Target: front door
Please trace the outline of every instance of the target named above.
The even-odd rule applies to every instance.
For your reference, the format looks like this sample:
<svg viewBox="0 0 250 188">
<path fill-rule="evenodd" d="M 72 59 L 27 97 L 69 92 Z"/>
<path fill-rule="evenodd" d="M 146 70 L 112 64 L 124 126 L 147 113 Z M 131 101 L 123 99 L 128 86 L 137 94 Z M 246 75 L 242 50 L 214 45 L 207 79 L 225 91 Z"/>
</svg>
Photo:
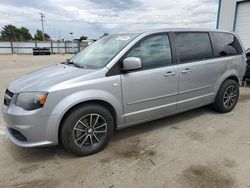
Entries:
<svg viewBox="0 0 250 188">
<path fill-rule="evenodd" d="M 121 76 L 123 97 L 124 113 L 126 124 L 128 124 L 143 121 L 167 115 L 176 111 L 176 107 L 178 91 L 178 68 L 174 65 L 172 65 L 171 49 L 168 34 L 160 34 L 147 37 L 138 43 L 129 53 L 126 57 L 137 57 L 141 59 L 142 63 L 142 69 L 122 74 Z"/>
</svg>

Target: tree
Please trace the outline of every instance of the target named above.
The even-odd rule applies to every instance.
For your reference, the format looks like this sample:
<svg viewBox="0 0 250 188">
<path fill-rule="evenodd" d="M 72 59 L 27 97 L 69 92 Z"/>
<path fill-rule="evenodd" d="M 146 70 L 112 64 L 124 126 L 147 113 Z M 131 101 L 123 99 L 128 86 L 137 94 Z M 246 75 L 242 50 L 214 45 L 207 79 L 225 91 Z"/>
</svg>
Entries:
<svg viewBox="0 0 250 188">
<path fill-rule="evenodd" d="M 34 39 L 39 41 L 43 41 L 43 35 L 42 31 L 38 29 L 35 34 L 34 37 Z M 44 33 L 44 39 L 47 41 L 51 40 L 50 36 L 46 33 Z"/>
<path fill-rule="evenodd" d="M 9 41 L 24 41 L 31 40 L 32 38 L 32 36 L 27 28 L 24 27 L 18 28 L 16 26 L 10 25 L 5 25 L 2 31 L 1 32 L 1 38 L 0 40 Z"/>
<path fill-rule="evenodd" d="M 42 31 L 38 29 L 35 34 L 34 37 L 35 40 L 42 41 L 43 39 L 43 35 Z"/>
<path fill-rule="evenodd" d="M 87 38 L 89 37 L 83 35 L 80 37 L 80 41 L 85 40 L 89 39 Z"/>
<path fill-rule="evenodd" d="M 32 39 L 32 35 L 30 34 L 28 29 L 24 27 L 22 27 L 18 29 L 18 37 L 17 38 L 22 41 L 32 40 L 30 39 Z"/>
<path fill-rule="evenodd" d="M 10 24 L 9 25 L 5 25 L 2 30 L 1 33 L 1 39 L 4 41 L 16 41 L 19 35 L 19 33 L 17 27 L 14 26 Z"/>
<path fill-rule="evenodd" d="M 51 37 L 46 33 L 45 32 L 44 37 L 46 41 L 50 41 L 51 39 Z"/>
<path fill-rule="evenodd" d="M 102 38 L 110 34 L 108 32 L 104 32 L 100 38 Z"/>
</svg>

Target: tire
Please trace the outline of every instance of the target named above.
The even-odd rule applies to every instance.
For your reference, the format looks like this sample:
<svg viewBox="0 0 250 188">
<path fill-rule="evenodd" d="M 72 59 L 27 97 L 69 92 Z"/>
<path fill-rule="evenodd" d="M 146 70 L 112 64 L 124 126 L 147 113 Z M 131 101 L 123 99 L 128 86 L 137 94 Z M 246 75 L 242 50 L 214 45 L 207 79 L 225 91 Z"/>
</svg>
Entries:
<svg viewBox="0 0 250 188">
<path fill-rule="evenodd" d="M 225 81 L 224 82 L 221 86 L 218 93 L 217 94 L 215 101 L 213 105 L 214 110 L 215 110 L 218 112 L 225 113 L 229 112 L 233 110 L 238 101 L 239 95 L 239 84 L 234 80 L 229 79 Z"/>
<path fill-rule="evenodd" d="M 63 145 L 68 151 L 73 153 L 79 156 L 85 156 L 93 154 L 98 152 L 102 150 L 108 143 L 114 131 L 114 121 L 113 117 L 109 111 L 105 107 L 95 104 L 85 104 L 87 105 L 82 105 L 71 111 L 64 121 L 61 128 L 60 135 L 61 141 Z"/>
</svg>

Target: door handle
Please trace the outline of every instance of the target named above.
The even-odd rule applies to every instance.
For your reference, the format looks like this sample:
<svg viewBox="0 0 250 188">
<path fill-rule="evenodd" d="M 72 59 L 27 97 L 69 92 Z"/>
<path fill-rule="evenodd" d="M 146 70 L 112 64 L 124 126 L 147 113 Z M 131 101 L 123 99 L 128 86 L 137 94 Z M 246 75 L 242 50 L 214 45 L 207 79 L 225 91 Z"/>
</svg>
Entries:
<svg viewBox="0 0 250 188">
<path fill-rule="evenodd" d="M 169 76 L 173 76 L 177 74 L 176 73 L 171 71 L 168 72 L 163 75 L 167 77 Z"/>
<path fill-rule="evenodd" d="M 181 73 L 190 73 L 191 72 L 190 68 L 187 68 L 183 70 L 182 69 Z"/>
</svg>

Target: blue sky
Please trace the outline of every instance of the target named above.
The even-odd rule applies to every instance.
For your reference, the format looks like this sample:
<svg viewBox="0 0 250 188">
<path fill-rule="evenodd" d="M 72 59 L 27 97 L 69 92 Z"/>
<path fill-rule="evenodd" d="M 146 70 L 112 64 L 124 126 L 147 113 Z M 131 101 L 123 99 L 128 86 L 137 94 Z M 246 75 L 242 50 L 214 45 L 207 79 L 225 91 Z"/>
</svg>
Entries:
<svg viewBox="0 0 250 188">
<path fill-rule="evenodd" d="M 140 31 L 152 29 L 175 27 L 209 28 L 215 28 L 218 5 L 218 0 L 103 0 L 20 0 L 0 0 L 0 29 L 7 24 L 12 24 L 19 27 L 23 26 L 28 28 L 33 35 L 37 29 L 41 29 L 40 12 L 45 13 L 45 32 L 49 34 L 53 39 L 63 38 L 66 39 L 70 39 L 70 32 L 74 32 L 74 39 L 84 34 L 90 38 L 98 38 L 104 32 L 114 33 L 121 32 L 127 32 Z"/>
</svg>

